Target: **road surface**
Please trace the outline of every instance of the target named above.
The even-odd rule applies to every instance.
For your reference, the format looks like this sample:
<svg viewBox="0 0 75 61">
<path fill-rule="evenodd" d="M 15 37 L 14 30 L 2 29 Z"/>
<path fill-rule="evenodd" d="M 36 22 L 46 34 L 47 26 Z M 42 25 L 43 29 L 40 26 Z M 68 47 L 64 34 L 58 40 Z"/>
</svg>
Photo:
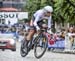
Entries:
<svg viewBox="0 0 75 61">
<path fill-rule="evenodd" d="M 40 59 L 36 59 L 34 55 L 34 51 L 32 49 L 30 52 L 26 57 L 21 57 L 20 52 L 20 44 L 21 43 L 17 42 L 17 50 L 14 52 L 13 52 L 10 50 L 6 50 L 4 51 L 0 50 L 0 61 L 75 61 L 75 55 L 73 54 L 65 54 L 61 53 L 63 54 L 59 53 L 54 53 L 47 51 L 44 56 Z"/>
</svg>

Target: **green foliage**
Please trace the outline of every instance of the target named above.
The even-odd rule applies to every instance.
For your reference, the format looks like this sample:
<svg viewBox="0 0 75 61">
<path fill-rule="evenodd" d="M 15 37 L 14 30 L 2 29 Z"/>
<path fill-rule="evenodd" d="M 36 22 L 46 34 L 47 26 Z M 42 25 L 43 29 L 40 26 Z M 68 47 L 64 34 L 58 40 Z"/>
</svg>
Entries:
<svg viewBox="0 0 75 61">
<path fill-rule="evenodd" d="M 40 9 L 40 1 L 42 0 L 27 0 L 27 3 L 25 7 L 25 11 L 29 12 L 29 20 L 31 18 L 33 13 L 39 9 Z"/>
<path fill-rule="evenodd" d="M 49 5 L 53 6 L 54 10 L 53 15 L 53 20 L 57 22 L 64 22 L 62 23 L 67 22 L 69 22 L 73 24 L 75 24 L 75 0 L 27 0 L 27 3 L 24 10 L 29 12 L 29 18 L 30 20 L 33 14 L 34 12 L 35 14 L 35 10 L 36 11 L 47 5 Z"/>
<path fill-rule="evenodd" d="M 75 13 L 75 9 L 73 5 L 75 5 L 75 0 L 69 0 L 70 1 L 70 3 L 68 2 L 68 0 L 56 0 L 54 6 L 56 8 L 54 9 L 55 16 L 56 16 L 55 19 L 59 21 L 60 18 L 60 21 L 65 21 L 65 22 L 69 22 L 73 24 L 75 23 L 74 19 L 75 20 L 75 14 L 74 14 Z M 72 3 L 71 5 L 70 3 Z M 73 4 L 73 5 L 72 5 Z"/>
</svg>

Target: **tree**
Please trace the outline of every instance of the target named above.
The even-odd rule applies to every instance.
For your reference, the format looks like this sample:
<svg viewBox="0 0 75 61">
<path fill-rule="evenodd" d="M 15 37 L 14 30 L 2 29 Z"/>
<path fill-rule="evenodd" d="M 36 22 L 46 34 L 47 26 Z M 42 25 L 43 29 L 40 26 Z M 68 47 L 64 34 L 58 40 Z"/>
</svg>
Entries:
<svg viewBox="0 0 75 61">
<path fill-rule="evenodd" d="M 54 8 L 55 6 L 54 12 L 56 17 L 54 18 L 59 21 L 73 23 L 71 24 L 75 23 L 74 19 L 75 21 L 75 16 L 74 12 L 75 14 L 75 10 L 74 6 L 75 0 L 55 0 Z"/>
<path fill-rule="evenodd" d="M 25 11 L 28 11 L 29 13 L 29 18 L 30 20 L 33 14 L 33 12 L 34 14 L 36 10 L 37 12 L 37 10 L 42 8 L 43 7 L 47 5 L 51 5 L 52 6 L 54 10 L 53 15 L 53 21 L 56 22 L 54 21 L 61 23 L 59 22 L 65 23 L 63 22 L 68 22 L 74 24 L 75 24 L 75 20 L 74 22 L 75 18 L 75 0 L 27 0 L 27 3 L 25 7 Z"/>
<path fill-rule="evenodd" d="M 33 14 L 34 12 L 35 14 L 35 10 L 36 12 L 39 8 L 40 9 L 41 0 L 27 0 L 27 2 L 25 3 L 27 3 L 24 10 L 28 12 L 29 14 L 29 20 L 30 20 Z"/>
<path fill-rule="evenodd" d="M 36 11 L 44 7 L 44 6 L 51 5 L 51 0 L 27 0 L 27 2 L 25 3 L 27 3 L 24 10 L 25 11 L 29 12 L 29 20 L 32 16 L 34 12 L 35 14 L 35 10 Z M 49 4 L 49 2 L 50 2 L 50 3 Z"/>
</svg>

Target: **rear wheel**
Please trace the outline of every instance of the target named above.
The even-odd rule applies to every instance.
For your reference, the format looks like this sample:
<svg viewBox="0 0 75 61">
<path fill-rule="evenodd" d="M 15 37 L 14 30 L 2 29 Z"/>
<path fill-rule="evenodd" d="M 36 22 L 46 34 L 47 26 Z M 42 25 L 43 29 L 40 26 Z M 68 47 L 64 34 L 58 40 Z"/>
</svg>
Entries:
<svg viewBox="0 0 75 61">
<path fill-rule="evenodd" d="M 21 56 L 24 57 L 28 54 L 26 43 L 25 39 L 23 42 L 22 40 L 20 51 Z"/>
<path fill-rule="evenodd" d="M 39 59 L 40 58 L 43 56 L 46 51 L 47 45 L 47 39 L 45 35 L 41 35 L 43 36 L 37 36 L 35 40 L 34 49 L 34 53 L 35 57 Z"/>
</svg>

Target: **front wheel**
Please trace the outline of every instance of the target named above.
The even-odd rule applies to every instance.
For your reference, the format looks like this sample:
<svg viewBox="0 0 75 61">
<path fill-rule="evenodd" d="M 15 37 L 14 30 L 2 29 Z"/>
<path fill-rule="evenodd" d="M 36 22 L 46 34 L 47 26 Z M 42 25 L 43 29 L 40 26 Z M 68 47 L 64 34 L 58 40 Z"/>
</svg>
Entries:
<svg viewBox="0 0 75 61">
<path fill-rule="evenodd" d="M 47 48 L 47 42 L 48 44 L 47 40 L 48 41 L 46 36 L 44 35 L 40 36 L 37 36 L 35 39 L 34 50 L 34 54 L 37 59 L 41 58 L 44 54 L 45 53 Z"/>
</svg>

